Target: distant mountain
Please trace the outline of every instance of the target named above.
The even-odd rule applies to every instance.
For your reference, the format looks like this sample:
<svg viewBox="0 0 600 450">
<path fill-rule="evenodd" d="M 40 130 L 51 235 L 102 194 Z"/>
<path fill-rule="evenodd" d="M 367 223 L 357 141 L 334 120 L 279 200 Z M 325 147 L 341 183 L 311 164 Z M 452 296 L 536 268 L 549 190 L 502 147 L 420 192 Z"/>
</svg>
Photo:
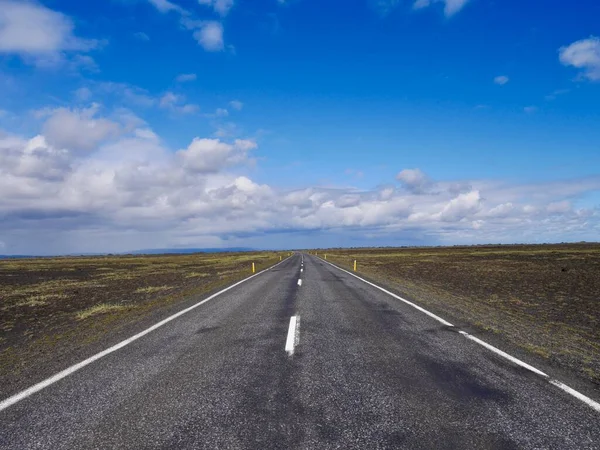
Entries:
<svg viewBox="0 0 600 450">
<path fill-rule="evenodd" d="M 210 253 L 233 252 L 243 252 L 256 251 L 255 249 L 242 247 L 232 247 L 230 248 L 174 248 L 154 249 L 150 249 L 138 250 L 131 252 L 127 252 L 124 254 L 133 254 L 137 255 L 144 254 L 180 254 L 203 253 Z"/>
</svg>

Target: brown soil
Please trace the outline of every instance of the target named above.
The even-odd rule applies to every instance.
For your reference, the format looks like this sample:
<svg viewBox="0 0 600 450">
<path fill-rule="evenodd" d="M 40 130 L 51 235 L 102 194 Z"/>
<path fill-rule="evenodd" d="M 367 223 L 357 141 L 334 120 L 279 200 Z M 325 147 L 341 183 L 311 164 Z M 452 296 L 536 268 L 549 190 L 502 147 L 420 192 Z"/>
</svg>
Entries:
<svg viewBox="0 0 600 450">
<path fill-rule="evenodd" d="M 453 247 L 437 248 L 374 249 L 320 250 L 319 255 L 327 254 L 327 260 L 349 267 L 357 260 L 359 272 L 389 285 L 401 293 L 447 317 L 455 317 L 476 328 L 498 336 L 553 365 L 573 371 L 600 386 L 600 244 L 562 244 L 558 245 Z"/>
<path fill-rule="evenodd" d="M 74 257 L 0 260 L 0 380 L 1 392 L 15 391 L 11 387 L 20 387 L 69 362 L 73 354 L 85 356 L 94 345 L 120 332 L 125 334 L 152 315 L 160 315 L 161 310 L 171 309 L 193 296 L 207 293 L 251 274 L 251 264 L 255 261 L 257 272 L 279 261 L 281 255 L 273 252 L 256 253 L 137 256 Z"/>
</svg>

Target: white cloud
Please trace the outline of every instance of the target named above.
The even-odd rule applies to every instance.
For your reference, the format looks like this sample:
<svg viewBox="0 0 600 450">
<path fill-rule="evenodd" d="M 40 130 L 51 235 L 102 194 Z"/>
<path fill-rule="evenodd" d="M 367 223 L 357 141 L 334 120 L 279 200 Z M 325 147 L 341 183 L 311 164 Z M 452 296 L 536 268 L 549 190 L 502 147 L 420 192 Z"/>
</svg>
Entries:
<svg viewBox="0 0 600 450">
<path fill-rule="evenodd" d="M 59 108 L 53 111 L 44 124 L 43 129 L 43 133 L 49 144 L 58 149 L 67 149 L 73 151 L 91 151 L 100 143 L 108 139 L 117 137 L 121 132 L 121 128 L 120 124 L 105 118 L 96 118 L 99 107 L 94 104 L 92 107 L 80 110 L 75 109 Z"/>
<path fill-rule="evenodd" d="M 431 5 L 431 0 L 416 0 L 413 5 L 413 9 L 420 9 L 425 8 Z"/>
<path fill-rule="evenodd" d="M 566 66 L 572 66 L 582 70 L 581 76 L 593 81 L 600 81 L 600 38 L 593 36 L 587 39 L 580 40 L 559 49 L 559 58 L 561 63 Z"/>
<path fill-rule="evenodd" d="M 479 191 L 475 190 L 470 192 L 461 194 L 450 200 L 443 208 L 438 215 L 439 218 L 444 221 L 456 222 L 479 211 L 481 207 L 481 199 Z"/>
<path fill-rule="evenodd" d="M 551 93 L 546 96 L 545 95 L 545 100 L 550 101 L 556 100 L 557 97 L 570 93 L 570 89 L 558 89 L 556 90 L 555 90 Z"/>
<path fill-rule="evenodd" d="M 430 6 L 435 3 L 444 3 L 444 13 L 446 17 L 450 17 L 462 10 L 470 0 L 416 0 L 413 4 L 413 9 L 422 9 Z"/>
<path fill-rule="evenodd" d="M 224 50 L 223 31 L 223 27 L 221 23 L 214 21 L 210 21 L 208 22 L 204 22 L 193 34 L 194 38 L 206 51 L 215 52 Z"/>
<path fill-rule="evenodd" d="M 188 73 L 190 74 L 181 74 L 176 77 L 176 81 L 180 83 L 194 81 L 197 79 L 197 75 L 193 73 Z"/>
<path fill-rule="evenodd" d="M 196 113 L 200 111 L 200 107 L 198 105 L 194 104 L 186 104 L 180 106 L 176 108 L 176 112 L 177 111 L 183 114 L 192 114 Z"/>
<path fill-rule="evenodd" d="M 137 86 L 126 83 L 102 82 L 94 86 L 104 95 L 109 94 L 115 97 L 117 101 L 136 106 L 148 108 L 158 104 L 159 100 L 150 94 L 148 91 Z"/>
<path fill-rule="evenodd" d="M 197 0 L 202 5 L 209 6 L 213 8 L 215 12 L 222 16 L 227 15 L 234 4 L 234 0 Z"/>
<path fill-rule="evenodd" d="M 445 2 L 445 7 L 444 12 L 447 17 L 449 17 L 455 14 L 461 10 L 462 10 L 469 0 L 444 0 Z"/>
<path fill-rule="evenodd" d="M 141 41 L 145 41 L 146 42 L 150 41 L 150 39 L 149 35 L 143 32 L 135 32 L 134 35 L 135 38 Z"/>
<path fill-rule="evenodd" d="M 91 98 L 93 94 L 92 92 L 89 88 L 85 87 L 81 87 L 74 91 L 74 94 L 77 101 L 82 102 L 88 101 Z"/>
<path fill-rule="evenodd" d="M 186 12 L 182 8 L 174 3 L 167 0 L 148 0 L 150 4 L 152 4 L 159 12 L 164 13 L 170 12 L 172 11 L 177 12 L 181 14 Z"/>
<path fill-rule="evenodd" d="M 198 20 L 188 11 L 166 0 L 147 0 L 151 3 L 161 12 L 176 11 L 179 15 L 179 22 L 185 28 L 193 31 L 193 37 L 206 51 L 213 52 L 221 51 L 225 49 L 223 37 L 223 25 L 217 21 Z M 233 4 L 233 1 L 225 0 L 199 0 L 199 3 L 212 5 L 214 9 L 222 15 L 225 15 Z M 234 47 L 229 44 L 228 48 L 232 53 L 236 53 Z"/>
<path fill-rule="evenodd" d="M 600 210 L 575 208 L 577 198 L 600 189 L 600 177 L 520 185 L 481 180 L 434 181 L 418 168 L 403 170 L 397 176 L 403 188 L 390 184 L 370 190 L 358 190 L 354 188 L 305 186 L 292 191 L 256 182 L 250 175 L 258 143 L 248 139 L 213 139 L 197 137 L 186 147 L 176 152 L 164 146 L 159 136 L 142 121 L 126 111 L 114 111 L 104 118 L 98 106 L 86 109 L 44 109 L 48 119 L 40 135 L 28 138 L 0 132 L 0 235 L 9 245 L 8 252 L 95 251 L 124 251 L 156 244 L 166 246 L 181 245 L 195 246 L 207 241 L 252 239 L 265 234 L 261 246 L 274 235 L 268 233 L 287 231 L 285 245 L 293 246 L 295 236 L 315 231 L 363 238 L 367 235 L 384 239 L 425 239 L 432 244 L 546 240 L 583 239 L 600 233 Z M 49 233 L 60 246 L 52 247 L 44 239 Z"/>
<path fill-rule="evenodd" d="M 373 9 L 382 16 L 386 16 L 400 4 L 400 0 L 368 0 L 371 7 Z"/>
<path fill-rule="evenodd" d="M 159 103 L 160 108 L 171 110 L 171 111 L 186 114 L 190 114 L 195 113 L 199 111 L 199 106 L 194 104 L 184 104 L 185 97 L 174 93 L 169 91 L 167 92 L 160 98 Z"/>
<path fill-rule="evenodd" d="M 220 118 L 228 117 L 229 116 L 229 112 L 227 109 L 223 108 L 217 108 L 214 113 L 209 113 L 204 115 L 205 117 L 213 119 Z M 213 125 L 218 126 L 223 126 L 219 123 L 219 125 L 216 121 Z M 220 136 L 223 137 L 225 136 Z"/>
<path fill-rule="evenodd" d="M 431 182 L 428 176 L 419 169 L 403 169 L 396 177 L 396 179 L 401 182 L 406 189 L 410 191 L 418 194 L 423 193 L 431 186 Z"/>
<path fill-rule="evenodd" d="M 245 162 L 249 151 L 257 148 L 256 142 L 245 140 L 237 140 L 232 144 L 225 143 L 217 139 L 203 139 L 195 138 L 187 149 L 178 151 L 177 155 L 181 160 L 184 168 L 193 172 L 208 173 L 213 173 L 218 172 L 227 167 Z"/>
<path fill-rule="evenodd" d="M 73 56 L 69 62 L 69 68 L 75 71 L 84 70 L 90 72 L 99 72 L 99 68 L 95 60 L 89 55 L 84 55 L 78 54 Z"/>
<path fill-rule="evenodd" d="M 238 111 L 242 110 L 244 105 L 241 101 L 237 100 L 233 100 L 229 102 L 229 104 L 233 109 Z"/>
<path fill-rule="evenodd" d="M 159 105 L 162 108 L 170 108 L 180 101 L 183 100 L 183 97 L 172 92 L 167 92 L 160 98 Z"/>
<path fill-rule="evenodd" d="M 538 108 L 535 106 L 526 106 L 528 107 L 524 107 L 524 112 L 528 114 L 532 114 L 538 111 Z"/>
<path fill-rule="evenodd" d="M 509 77 L 505 76 L 498 76 L 494 78 L 494 83 L 498 85 L 503 85 L 507 84 L 510 80 Z"/>
<path fill-rule="evenodd" d="M 235 123 L 231 122 L 221 123 L 215 124 L 216 131 L 214 132 L 214 136 L 220 138 L 227 138 L 234 137 L 239 135 L 239 131 L 238 127 Z M 214 115 L 209 115 L 208 117 L 214 118 Z"/>
<path fill-rule="evenodd" d="M 570 211 L 571 209 L 571 205 L 569 201 L 565 200 L 557 202 L 554 202 L 549 204 L 546 209 L 549 213 L 554 214 L 566 213 Z"/>
<path fill-rule="evenodd" d="M 35 62 L 39 61 L 46 66 L 61 61 L 63 52 L 89 51 L 98 45 L 98 41 L 80 38 L 74 35 L 74 25 L 70 18 L 61 13 L 54 11 L 36 3 L 10 0 L 0 0 L 0 53 L 7 53 L 18 54 L 25 58 L 32 58 Z"/>
</svg>

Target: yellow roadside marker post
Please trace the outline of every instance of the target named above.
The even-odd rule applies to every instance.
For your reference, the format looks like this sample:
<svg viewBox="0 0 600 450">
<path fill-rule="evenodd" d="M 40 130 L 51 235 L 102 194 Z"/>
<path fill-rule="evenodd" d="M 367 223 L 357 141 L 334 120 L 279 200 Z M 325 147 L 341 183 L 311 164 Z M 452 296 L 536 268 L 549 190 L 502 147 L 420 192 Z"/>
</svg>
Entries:
<svg viewBox="0 0 600 450">
<path fill-rule="evenodd" d="M 327 255 L 326 253 L 324 259 L 327 260 Z"/>
<path fill-rule="evenodd" d="M 358 261 L 354 260 L 354 270 L 356 273 L 357 269 L 357 262 Z"/>
<path fill-rule="evenodd" d="M 253 261 L 252 266 L 252 272 L 255 273 L 256 272 L 255 269 L 255 264 Z"/>
<path fill-rule="evenodd" d="M 282 261 L 282 256 L 280 254 L 280 261 Z"/>
</svg>

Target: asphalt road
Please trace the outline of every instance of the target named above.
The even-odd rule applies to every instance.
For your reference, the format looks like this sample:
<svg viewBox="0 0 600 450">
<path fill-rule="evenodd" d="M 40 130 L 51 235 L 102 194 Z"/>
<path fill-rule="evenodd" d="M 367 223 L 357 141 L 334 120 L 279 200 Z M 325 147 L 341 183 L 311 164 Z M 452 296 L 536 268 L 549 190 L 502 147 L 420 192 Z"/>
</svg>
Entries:
<svg viewBox="0 0 600 450">
<path fill-rule="evenodd" d="M 276 267 L 236 287 L 145 336 L 0 412 L 0 448 L 21 449 L 169 448 L 248 449 L 408 448 L 431 449 L 499 448 L 600 449 L 600 413 L 533 374 L 501 358 L 413 308 L 314 257 L 304 255 L 304 270 L 300 273 L 301 255 L 296 254 Z M 301 317 L 291 341 L 296 343 L 291 356 L 285 351 L 291 316 Z"/>
</svg>

